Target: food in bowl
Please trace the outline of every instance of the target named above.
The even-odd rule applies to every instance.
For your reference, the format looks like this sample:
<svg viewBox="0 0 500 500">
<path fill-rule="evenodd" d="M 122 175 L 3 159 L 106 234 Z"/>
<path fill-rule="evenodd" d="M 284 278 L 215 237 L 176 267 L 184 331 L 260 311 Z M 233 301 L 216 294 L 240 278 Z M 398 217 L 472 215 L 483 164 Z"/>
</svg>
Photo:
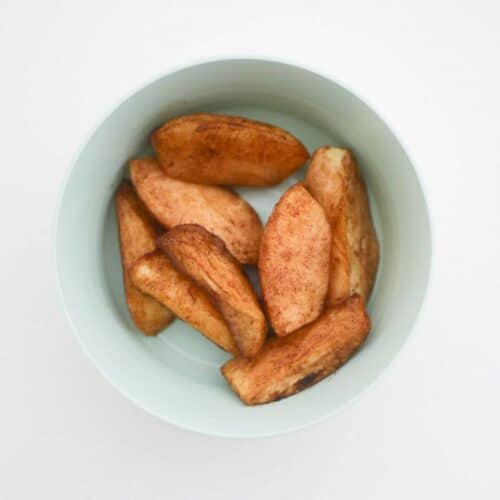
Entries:
<svg viewBox="0 0 500 500">
<path fill-rule="evenodd" d="M 267 331 L 266 321 L 258 300 L 257 296 L 239 263 L 229 252 L 220 238 L 198 225 L 181 225 L 172 229 L 158 239 L 158 245 L 168 256 L 176 267 L 200 285 L 210 296 L 223 315 L 241 353 L 245 356 L 252 357 L 258 352 L 264 343 Z"/>
<path fill-rule="evenodd" d="M 270 186 L 279 183 L 303 165 L 309 155 L 303 144 L 290 133 L 278 127 L 246 118 L 233 116 L 209 114 L 196 114 L 177 118 L 166 123 L 152 134 L 152 144 L 161 165 L 167 175 L 185 181 L 210 184 L 252 186 Z"/>
<path fill-rule="evenodd" d="M 276 205 L 266 225 L 261 244 L 258 268 L 263 297 L 269 319 L 275 333 L 280 336 L 286 335 L 315 320 L 323 310 L 329 283 L 331 242 L 331 230 L 323 209 L 301 183 L 297 183 L 287 190 Z"/>
<path fill-rule="evenodd" d="M 189 324 L 222 349 L 234 354 L 240 354 L 235 341 L 222 315 L 212 302 L 208 294 L 187 277 L 175 269 L 170 260 L 162 251 L 156 250 L 141 257 L 134 263 L 129 271 L 133 284 L 143 293 L 155 299 L 171 311 L 175 316 Z"/>
<path fill-rule="evenodd" d="M 275 337 L 269 340 L 254 358 L 237 357 L 227 362 L 222 368 L 222 372 L 227 381 L 244 403 L 251 405 L 272 402 L 294 394 L 314 384 L 333 372 L 352 355 L 365 339 L 370 329 L 370 321 L 362 300 L 357 293 L 342 303 L 329 308 L 315 321 L 284 337 Z"/>
<path fill-rule="evenodd" d="M 161 234 L 161 229 L 142 204 L 129 181 L 122 181 L 115 195 L 115 205 L 117 217 L 125 296 L 129 313 L 137 328 L 147 335 L 155 335 L 165 328 L 175 317 L 172 312 L 149 295 L 143 293 L 131 282 L 130 271 L 133 264 L 144 255 L 154 250 L 156 246 L 156 238 Z"/>
<path fill-rule="evenodd" d="M 318 149 L 313 155 L 304 180 L 306 187 L 322 206 L 331 225 L 332 233 L 330 283 L 327 303 L 332 304 L 341 302 L 354 293 L 359 293 L 364 300 L 368 299 L 374 284 L 379 260 L 378 242 L 370 211 L 369 203 L 365 185 L 352 154 L 344 149 L 325 146 Z"/>
<path fill-rule="evenodd" d="M 129 168 L 132 181 L 139 196 L 159 223 L 167 229 L 183 224 L 198 224 L 220 237 L 233 255 L 243 264 L 252 264 L 257 262 L 260 241 L 262 230 L 262 224 L 258 216 L 252 207 L 236 193 L 228 189 L 217 186 L 202 185 L 175 179 L 164 174 L 154 158 L 140 158 L 130 162 Z"/>
<path fill-rule="evenodd" d="M 222 374 L 243 402 L 250 405 L 271 402 L 296 393 L 326 377 L 351 357 L 369 333 L 370 323 L 365 307 L 375 278 L 378 261 L 378 246 L 364 184 L 349 151 L 324 146 L 314 154 L 304 183 L 295 184 L 282 196 L 264 229 L 252 206 L 226 188 L 206 184 L 269 186 L 281 181 L 301 166 L 309 156 L 301 142 L 289 133 L 274 126 L 238 117 L 198 114 L 175 118 L 153 133 L 152 142 L 158 158 L 140 158 L 129 163 L 134 199 L 145 205 L 144 218 L 151 225 L 139 227 L 149 235 L 139 247 L 134 241 L 132 230 L 126 248 L 133 247 L 134 253 L 123 251 L 123 217 L 118 210 L 125 289 L 149 298 L 164 314 L 174 315 L 192 325 L 207 338 L 235 356 L 222 367 Z M 264 301 L 262 306 L 241 264 L 255 264 L 257 259 Z M 138 317 L 137 304 L 128 301 L 131 317 Z M 134 322 L 145 334 L 157 333 L 160 329 L 143 328 L 139 321 Z M 166 230 L 158 236 L 158 224 Z M 268 334 L 267 316 L 273 328 Z M 120 189 L 115 197 L 119 209 Z"/>
</svg>

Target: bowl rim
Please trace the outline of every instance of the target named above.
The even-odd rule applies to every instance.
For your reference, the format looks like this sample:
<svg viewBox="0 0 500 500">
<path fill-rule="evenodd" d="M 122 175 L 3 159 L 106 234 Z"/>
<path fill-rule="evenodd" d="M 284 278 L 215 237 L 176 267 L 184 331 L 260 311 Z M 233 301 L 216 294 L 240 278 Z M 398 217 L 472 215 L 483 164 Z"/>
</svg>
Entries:
<svg viewBox="0 0 500 500">
<path fill-rule="evenodd" d="M 83 352 L 100 374 L 126 399 L 132 402 L 150 415 L 179 429 L 207 436 L 237 439 L 269 438 L 302 430 L 325 421 L 345 410 L 358 401 L 360 397 L 383 379 L 416 335 L 422 318 L 429 307 L 429 292 L 435 283 L 435 229 L 432 217 L 433 209 L 427 185 L 415 159 L 416 154 L 406 141 L 402 139 L 399 130 L 371 101 L 366 95 L 360 93 L 331 71 L 325 72 L 317 67 L 309 65 L 295 59 L 257 54 L 232 54 L 215 56 L 208 58 L 191 58 L 180 64 L 169 66 L 126 92 L 95 119 L 91 123 L 66 168 L 58 190 L 52 221 L 51 233 L 52 247 L 52 264 L 56 278 L 57 296 L 65 317 Z M 393 135 L 408 158 L 421 188 L 429 229 L 429 265 L 426 282 L 422 294 L 422 298 L 414 320 L 403 342 L 393 357 L 370 382 L 351 398 L 333 409 L 328 409 L 316 418 L 310 419 L 297 425 L 285 426 L 277 431 L 248 432 L 244 434 L 240 432 L 221 432 L 185 424 L 181 421 L 156 412 L 144 405 L 116 383 L 98 364 L 87 348 L 68 310 L 63 291 L 61 273 L 58 263 L 57 237 L 64 196 L 75 165 L 94 134 L 117 109 L 135 95 L 150 85 L 166 77 L 190 68 L 216 63 L 233 62 L 237 61 L 260 62 L 289 66 L 305 71 L 338 85 L 346 92 L 363 103 L 371 111 L 375 114 Z"/>
</svg>

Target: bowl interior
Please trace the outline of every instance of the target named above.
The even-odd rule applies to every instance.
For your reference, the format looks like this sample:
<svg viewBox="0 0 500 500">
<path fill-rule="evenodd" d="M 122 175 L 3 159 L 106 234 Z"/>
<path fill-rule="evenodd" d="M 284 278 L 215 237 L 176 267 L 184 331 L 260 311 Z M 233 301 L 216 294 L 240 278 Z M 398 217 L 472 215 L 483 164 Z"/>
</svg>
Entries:
<svg viewBox="0 0 500 500">
<path fill-rule="evenodd" d="M 263 436 L 292 430 L 324 418 L 353 398 L 374 380 L 396 355 L 409 334 L 423 300 L 430 266 L 430 232 L 427 209 L 421 188 L 410 160 L 393 134 L 375 113 L 345 89 L 329 80 L 300 68 L 280 63 L 252 60 L 228 60 L 202 64 L 172 73 L 143 88 L 124 102 L 104 120 L 83 148 L 70 174 L 62 196 L 56 235 L 57 266 L 65 308 L 79 340 L 98 368 L 120 391 L 148 411 L 174 424 L 204 433 L 231 436 Z M 366 180 L 381 247 L 381 263 L 375 288 L 369 306 L 373 329 L 362 349 L 334 375 L 296 396 L 260 407 L 246 408 L 229 389 L 219 372 L 219 367 L 229 356 L 178 319 L 158 337 L 146 338 L 136 331 L 128 315 L 124 299 L 113 199 L 113 193 L 126 171 L 126 163 L 132 157 L 149 152 L 148 140 L 151 130 L 170 118 L 181 114 L 204 111 L 242 115 L 279 125 L 297 135 L 311 151 L 325 143 L 346 147 L 354 152 Z M 254 206 L 264 223 L 278 199 L 287 187 L 303 177 L 303 169 L 278 186 L 264 189 L 241 188 L 237 190 Z M 255 279 L 255 270 L 249 269 L 250 278 Z"/>
</svg>

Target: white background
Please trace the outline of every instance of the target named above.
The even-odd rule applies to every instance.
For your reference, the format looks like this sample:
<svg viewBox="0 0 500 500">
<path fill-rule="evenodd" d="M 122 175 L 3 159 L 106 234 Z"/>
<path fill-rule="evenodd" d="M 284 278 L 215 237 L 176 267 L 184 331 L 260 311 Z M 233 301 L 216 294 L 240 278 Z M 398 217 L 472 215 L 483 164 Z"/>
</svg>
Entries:
<svg viewBox="0 0 500 500">
<path fill-rule="evenodd" d="M 497 0 L 408 2 L 396 1 L 207 1 L 40 1 L 0 0 L 0 143 L 1 147 L 0 260 L 0 499 L 370 499 L 500 498 L 499 446 L 500 404 L 500 267 L 500 150 L 500 4 Z M 245 54 L 281 57 L 316 68 L 344 82 L 384 114 L 416 159 L 430 200 L 435 232 L 434 280 L 415 334 L 395 363 L 375 387 L 353 405 L 329 421 L 297 433 L 272 439 L 245 441 L 210 438 L 178 430 L 144 413 L 116 392 L 83 356 L 58 305 L 52 260 L 51 224 L 59 186 L 83 138 L 110 107 L 135 87 L 169 68 L 208 57 Z"/>
</svg>

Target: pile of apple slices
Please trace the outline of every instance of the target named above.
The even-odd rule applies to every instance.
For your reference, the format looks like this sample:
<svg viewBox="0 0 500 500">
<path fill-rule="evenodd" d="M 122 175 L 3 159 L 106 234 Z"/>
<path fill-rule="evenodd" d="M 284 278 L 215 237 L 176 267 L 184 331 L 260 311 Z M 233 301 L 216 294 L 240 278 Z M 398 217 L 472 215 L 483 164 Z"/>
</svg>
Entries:
<svg viewBox="0 0 500 500">
<path fill-rule="evenodd" d="M 291 134 L 275 126 L 239 117 L 208 114 L 198 114 L 175 118 L 152 133 L 152 144 L 157 156 L 134 159 L 129 163 L 130 179 L 120 183 L 115 198 L 126 301 L 136 327 L 146 335 L 155 335 L 168 326 L 176 317 L 191 325 L 208 339 L 234 356 L 221 367 L 222 374 L 244 403 L 252 405 L 278 400 L 308 387 L 332 373 L 351 356 L 363 342 L 371 327 L 365 307 L 375 280 L 379 258 L 378 244 L 364 183 L 352 154 L 348 150 L 327 146 L 319 148 L 310 160 L 304 180 L 290 187 L 279 200 L 264 228 L 254 209 L 227 185 L 265 187 L 277 184 L 301 167 L 310 158 L 306 148 Z M 262 304 L 247 277 L 241 265 L 257 265 L 262 293 Z"/>
</svg>

